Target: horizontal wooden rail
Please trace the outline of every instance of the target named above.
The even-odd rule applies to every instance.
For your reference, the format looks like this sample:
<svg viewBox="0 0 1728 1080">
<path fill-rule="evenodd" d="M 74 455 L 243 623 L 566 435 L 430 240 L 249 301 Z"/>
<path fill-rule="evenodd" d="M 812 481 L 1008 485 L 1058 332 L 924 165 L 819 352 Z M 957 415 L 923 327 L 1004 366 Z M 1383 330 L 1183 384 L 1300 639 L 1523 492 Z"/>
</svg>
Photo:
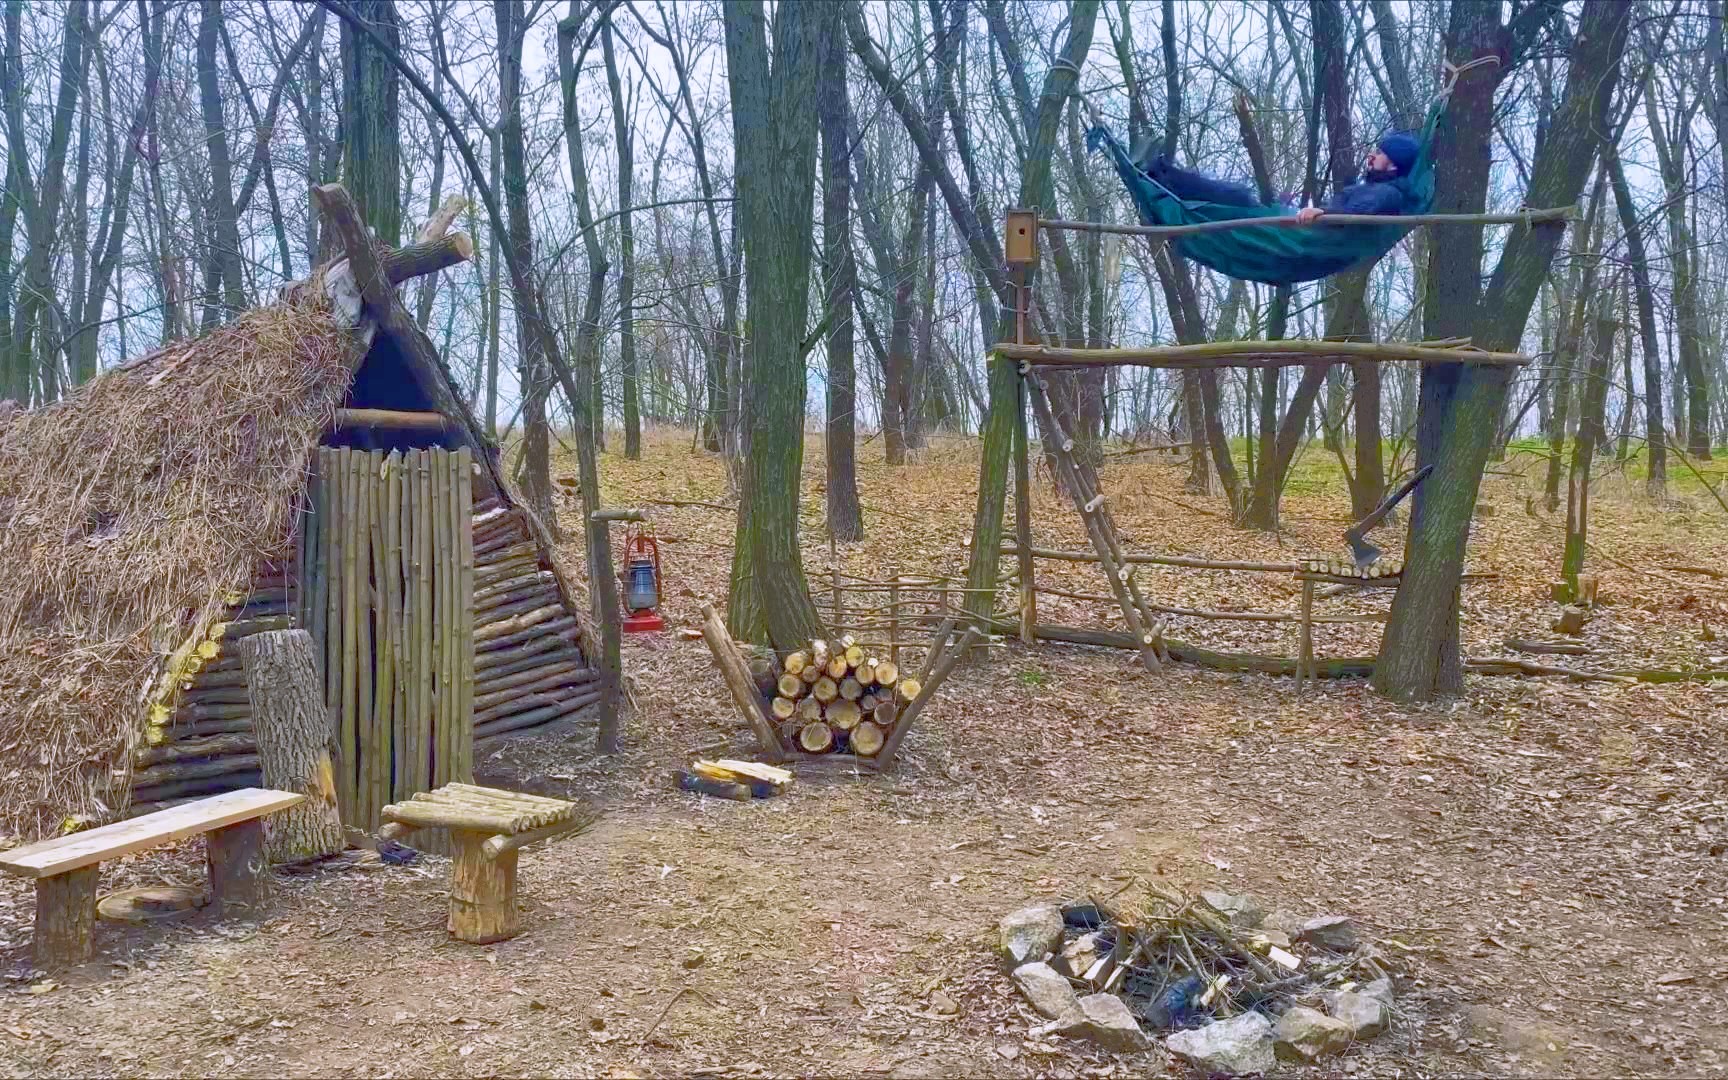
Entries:
<svg viewBox="0 0 1728 1080">
<path fill-rule="evenodd" d="M 1465 363 L 1481 365 L 1520 366 L 1532 362 L 1527 355 L 1463 348 L 1440 348 L 1399 342 L 1368 342 L 1294 339 L 1273 341 L 1224 341 L 1184 345 L 1107 349 L 1086 349 L 1007 343 L 995 344 L 992 351 L 1003 357 L 1033 365 L 1071 367 L 1135 366 L 1184 369 L 1231 367 L 1283 367 L 1315 362 L 1344 362 L 1362 360 L 1377 362 Z"/>
<path fill-rule="evenodd" d="M 1054 219 L 1039 219 L 1038 227 L 1049 230 L 1076 231 L 1157 237 L 1168 237 L 1225 231 L 1260 226 L 1287 228 L 1303 228 L 1334 225 L 1352 226 L 1503 225 L 1535 225 L 1570 221 L 1577 216 L 1576 206 L 1531 210 L 1499 214 L 1459 214 L 1437 213 L 1413 215 L 1375 215 L 1327 213 L 1314 225 L 1302 222 L 1293 214 L 1281 216 L 1248 217 L 1172 226 L 1123 225 Z"/>
<path fill-rule="evenodd" d="M 389 428 L 437 433 L 456 430 L 457 426 L 452 419 L 439 412 L 394 410 L 362 408 L 337 408 L 332 426 L 336 430 L 347 430 L 361 428 Z"/>
</svg>

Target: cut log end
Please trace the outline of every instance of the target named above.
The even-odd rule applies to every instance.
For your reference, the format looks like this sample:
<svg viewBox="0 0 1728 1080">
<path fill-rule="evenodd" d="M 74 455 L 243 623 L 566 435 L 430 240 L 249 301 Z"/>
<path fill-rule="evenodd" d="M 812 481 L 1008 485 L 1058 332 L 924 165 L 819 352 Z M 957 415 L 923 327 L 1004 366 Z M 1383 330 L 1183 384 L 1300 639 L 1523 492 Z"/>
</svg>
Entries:
<svg viewBox="0 0 1728 1080">
<path fill-rule="evenodd" d="M 909 703 L 917 698 L 922 687 L 916 679 L 906 679 L 900 681 L 896 687 L 896 695 L 902 702 Z"/>
<path fill-rule="evenodd" d="M 865 656 L 862 648 L 854 644 L 850 644 L 845 651 L 845 659 L 848 665 L 852 668 L 857 668 L 863 663 Z"/>
<path fill-rule="evenodd" d="M 852 752 L 862 757 L 873 757 L 880 751 L 885 741 L 885 736 L 882 728 L 872 721 L 862 721 L 850 732 L 849 741 Z"/>
<path fill-rule="evenodd" d="M 897 711 L 895 705 L 889 702 L 884 702 L 877 705 L 873 713 L 873 721 L 879 727 L 885 730 L 893 725 L 896 719 Z"/>
<path fill-rule="evenodd" d="M 780 696 L 795 701 L 805 693 L 805 683 L 796 675 L 791 673 L 780 676 L 776 685 Z"/>
<path fill-rule="evenodd" d="M 899 679 L 898 666 L 891 661 L 881 661 L 874 666 L 874 679 L 877 685 L 888 687 L 894 686 Z"/>
<path fill-rule="evenodd" d="M 796 701 L 783 697 L 777 697 L 772 702 L 771 709 L 774 716 L 781 720 L 788 720 L 793 716 L 797 709 Z"/>
<path fill-rule="evenodd" d="M 813 697 L 824 704 L 834 701 L 838 695 L 838 686 L 832 678 L 823 676 L 814 683 L 811 692 Z"/>
<path fill-rule="evenodd" d="M 809 666 L 810 660 L 809 655 L 801 651 L 795 651 L 786 657 L 783 664 L 785 672 L 794 676 L 799 675 Z"/>
<path fill-rule="evenodd" d="M 832 748 L 834 741 L 833 730 L 823 721 L 814 721 L 805 725 L 799 732 L 799 744 L 803 750 L 809 753 L 823 753 Z"/>
<path fill-rule="evenodd" d="M 858 725 L 862 718 L 862 712 L 856 703 L 850 700 L 840 699 L 829 704 L 824 712 L 825 721 L 837 730 L 850 731 Z"/>
<path fill-rule="evenodd" d="M 798 707 L 796 711 L 797 716 L 806 722 L 819 720 L 822 712 L 821 702 L 816 697 L 805 697 L 798 702 Z"/>
<path fill-rule="evenodd" d="M 858 702 L 863 695 L 862 685 L 855 677 L 847 676 L 839 682 L 839 693 L 841 697 L 849 701 Z"/>
</svg>

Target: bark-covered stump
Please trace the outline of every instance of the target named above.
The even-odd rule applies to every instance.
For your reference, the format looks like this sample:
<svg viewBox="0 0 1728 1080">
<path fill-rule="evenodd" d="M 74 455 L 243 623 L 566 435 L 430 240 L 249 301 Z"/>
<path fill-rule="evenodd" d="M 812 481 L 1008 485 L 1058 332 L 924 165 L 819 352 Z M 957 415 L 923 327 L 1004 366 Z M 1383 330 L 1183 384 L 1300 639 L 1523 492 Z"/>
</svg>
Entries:
<svg viewBox="0 0 1728 1080">
<path fill-rule="evenodd" d="M 49 972 L 87 963 L 93 957 L 93 929 L 96 919 L 97 891 L 100 873 L 100 865 L 93 865 L 52 876 L 36 880 L 36 904 L 34 930 L 34 964 L 38 968 Z"/>
</svg>

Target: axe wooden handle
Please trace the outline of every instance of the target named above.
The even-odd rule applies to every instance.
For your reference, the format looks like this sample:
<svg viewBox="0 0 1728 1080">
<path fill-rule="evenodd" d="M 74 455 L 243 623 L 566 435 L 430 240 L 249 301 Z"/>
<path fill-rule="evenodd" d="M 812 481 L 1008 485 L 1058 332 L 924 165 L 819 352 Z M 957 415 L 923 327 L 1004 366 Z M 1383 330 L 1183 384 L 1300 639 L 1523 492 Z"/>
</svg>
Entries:
<svg viewBox="0 0 1728 1080">
<path fill-rule="evenodd" d="M 1347 540 L 1358 540 L 1375 526 L 1420 483 L 1433 471 L 1434 466 L 1430 464 L 1424 466 L 1402 484 L 1376 508 L 1359 522 L 1346 531 L 1345 536 Z"/>
</svg>

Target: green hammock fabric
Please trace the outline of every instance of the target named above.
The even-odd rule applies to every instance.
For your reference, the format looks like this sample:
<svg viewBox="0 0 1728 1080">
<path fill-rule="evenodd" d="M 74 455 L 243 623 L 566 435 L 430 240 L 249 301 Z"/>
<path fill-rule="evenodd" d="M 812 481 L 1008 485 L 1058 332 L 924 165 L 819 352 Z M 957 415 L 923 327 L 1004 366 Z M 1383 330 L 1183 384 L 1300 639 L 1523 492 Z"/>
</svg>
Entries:
<svg viewBox="0 0 1728 1080">
<path fill-rule="evenodd" d="M 1171 238 L 1177 253 L 1227 276 L 1273 285 L 1311 281 L 1374 263 L 1396 245 L 1414 226 L 1327 225 L 1323 222 L 1306 228 L 1285 226 L 1247 227 Z M 1294 209 L 1281 206 L 1242 207 L 1179 199 L 1143 173 L 1112 134 L 1101 126 L 1092 128 L 1088 137 L 1092 149 L 1106 148 L 1145 225 L 1169 226 L 1247 218 L 1268 218 L 1294 215 Z M 1420 135 L 1420 155 L 1408 174 L 1391 182 L 1404 196 L 1403 214 L 1427 214 L 1435 198 L 1432 151 L 1434 129 L 1445 106 L 1444 98 L 1432 105 Z"/>
</svg>

